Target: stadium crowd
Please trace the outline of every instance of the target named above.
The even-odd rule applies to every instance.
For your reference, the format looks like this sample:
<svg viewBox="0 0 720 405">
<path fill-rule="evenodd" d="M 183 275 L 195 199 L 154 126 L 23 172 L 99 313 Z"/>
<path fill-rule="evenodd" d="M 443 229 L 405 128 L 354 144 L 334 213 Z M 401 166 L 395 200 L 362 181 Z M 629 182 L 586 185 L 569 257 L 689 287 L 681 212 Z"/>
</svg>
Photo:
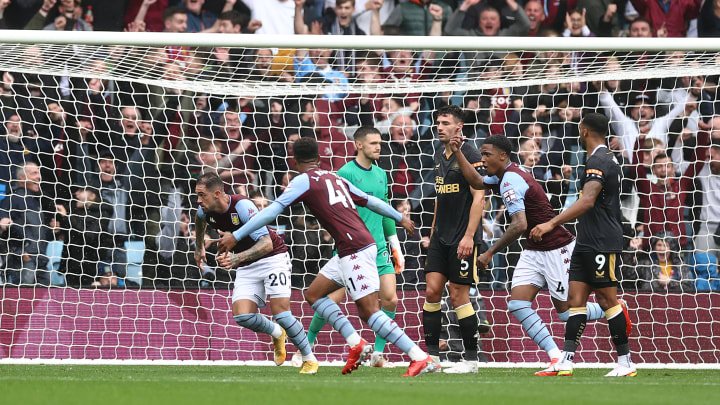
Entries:
<svg viewBox="0 0 720 405">
<path fill-rule="evenodd" d="M 316 137 L 322 146 L 322 168 L 336 170 L 353 157 L 352 132 L 361 125 L 374 125 L 384 135 L 382 158 L 376 163 L 390 173 L 392 201 L 399 210 L 412 212 L 421 227 L 420 235 L 399 234 L 408 260 L 398 283 L 413 290 L 423 281 L 422 258 L 428 243 L 435 194 L 433 156 L 440 146 L 433 131 L 433 112 L 445 104 L 460 104 L 466 111 L 464 134 L 478 147 L 489 134 L 504 133 L 516 144 L 514 159 L 543 184 L 555 210 L 574 202 L 578 166 L 582 161 L 576 126 L 585 112 L 602 112 L 612 120 L 610 146 L 623 167 L 623 213 L 625 217 L 625 248 L 621 268 L 625 290 L 677 291 L 720 290 L 717 259 L 720 248 L 720 97 L 717 76 L 554 84 L 461 92 L 393 94 L 348 94 L 347 83 L 412 83 L 428 78 L 450 81 L 470 72 L 486 79 L 538 70 L 558 77 L 576 68 L 585 55 L 574 53 L 451 53 L 430 56 L 420 52 L 403 52 L 167 47 L 162 54 L 130 54 L 128 48 L 54 61 L 71 65 L 81 59 L 87 70 L 103 73 L 123 71 L 126 78 L 148 74 L 143 66 L 154 66 L 159 79 L 321 83 L 332 85 L 332 91 L 318 97 L 235 97 L 118 80 L 1 71 L 0 110 L 4 124 L 0 130 L 0 223 L 1 281 L 6 284 L 50 285 L 55 272 L 64 275 L 64 284 L 75 286 L 145 285 L 158 288 L 221 285 L 232 278 L 228 272 L 196 268 L 193 258 L 194 178 L 206 170 L 216 170 L 232 193 L 244 193 L 261 209 L 287 186 L 292 168 L 292 142 L 302 137 Z M 50 30 L 342 35 L 720 37 L 720 0 L 180 0 L 0 0 L 0 28 Z M 300 206 L 295 206 L 274 226 L 292 249 L 294 287 L 306 286 L 332 253 L 332 237 Z M 518 242 L 487 271 L 478 288 L 505 288 L 522 246 Z M 483 226 L 487 243 L 498 237 L 508 220 L 498 198 L 489 198 Z M 609 71 L 628 63 L 649 63 L 657 54 L 611 54 L 596 59 Z M 128 243 L 142 242 L 142 279 L 125 279 L 129 266 Z M 31 66 L 41 66 L 55 57 L 36 45 L 24 48 L 22 59 Z M 679 52 L 662 56 L 679 65 L 690 63 L 691 55 Z M 61 255 L 49 255 L 53 242 L 62 242 Z M 126 66 L 124 60 L 139 60 L 138 66 Z"/>
</svg>

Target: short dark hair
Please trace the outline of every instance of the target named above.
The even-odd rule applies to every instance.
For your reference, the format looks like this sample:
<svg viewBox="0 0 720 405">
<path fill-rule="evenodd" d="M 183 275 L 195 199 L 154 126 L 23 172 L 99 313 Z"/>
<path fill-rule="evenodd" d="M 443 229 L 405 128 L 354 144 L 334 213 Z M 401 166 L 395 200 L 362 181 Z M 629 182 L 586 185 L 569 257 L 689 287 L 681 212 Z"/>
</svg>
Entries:
<svg viewBox="0 0 720 405">
<path fill-rule="evenodd" d="M 446 115 L 450 115 L 454 117 L 456 122 L 464 123 L 464 112 L 462 108 L 456 105 L 447 105 L 440 107 L 437 111 L 437 116 Z"/>
<path fill-rule="evenodd" d="M 603 114 L 595 113 L 588 113 L 583 116 L 581 123 L 588 128 L 593 132 L 598 135 L 604 138 L 608 135 L 609 131 L 608 127 L 609 121 L 607 117 Z"/>
<path fill-rule="evenodd" d="M 224 189 L 224 184 L 222 180 L 216 172 L 209 171 L 200 175 L 197 180 L 197 185 L 203 185 L 209 190 L 215 190 L 219 188 Z"/>
<path fill-rule="evenodd" d="M 177 6 L 172 6 L 174 7 L 169 7 L 164 10 L 162 15 L 163 21 L 163 22 L 166 21 L 174 16 L 174 15 L 179 14 L 183 14 L 187 15 L 187 11 L 185 8 Z"/>
<path fill-rule="evenodd" d="M 509 139 L 505 135 L 501 134 L 496 134 L 488 136 L 484 141 L 483 144 L 491 145 L 499 149 L 504 152 L 509 156 L 513 150 L 512 145 Z"/>
<path fill-rule="evenodd" d="M 636 19 L 632 21 L 629 25 L 629 28 L 631 28 L 634 24 L 639 23 L 645 23 L 649 25 L 651 31 L 654 29 L 653 24 L 647 19 L 643 17 L 637 17 Z"/>
<path fill-rule="evenodd" d="M 355 7 L 355 0 L 336 0 L 336 7 L 348 2 L 352 3 L 352 6 Z"/>
<path fill-rule="evenodd" d="M 665 153 L 660 153 L 656 155 L 653 160 L 653 163 L 655 163 L 660 159 L 662 159 L 669 158 L 667 154 Z"/>
<path fill-rule="evenodd" d="M 354 139 L 355 141 L 359 141 L 372 134 L 381 135 L 380 131 L 374 127 L 372 126 L 362 126 L 356 130 L 354 134 Z"/>
<path fill-rule="evenodd" d="M 317 141 L 313 138 L 309 137 L 302 137 L 293 143 L 293 149 L 295 160 L 299 162 L 311 162 L 319 157 L 319 150 Z"/>
<path fill-rule="evenodd" d="M 224 12 L 217 18 L 220 20 L 226 20 L 230 21 L 233 26 L 239 25 L 242 26 L 243 18 L 242 14 L 236 10 L 231 10 Z"/>
</svg>

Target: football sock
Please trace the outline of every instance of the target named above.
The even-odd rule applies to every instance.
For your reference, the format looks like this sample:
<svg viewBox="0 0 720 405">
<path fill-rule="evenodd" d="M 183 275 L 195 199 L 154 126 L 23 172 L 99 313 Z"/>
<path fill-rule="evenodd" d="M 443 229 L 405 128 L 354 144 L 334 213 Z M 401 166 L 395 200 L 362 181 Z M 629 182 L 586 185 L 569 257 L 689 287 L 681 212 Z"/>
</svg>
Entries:
<svg viewBox="0 0 720 405">
<path fill-rule="evenodd" d="M 587 321 L 587 311 L 586 307 L 579 307 L 575 308 L 570 308 L 570 315 L 568 320 L 566 323 L 565 338 L 563 351 L 573 354 L 577 349 Z M 570 357 L 569 361 L 573 361 Z"/>
<path fill-rule="evenodd" d="M 471 303 L 467 303 L 455 309 L 463 342 L 465 352 L 463 358 L 467 361 L 477 361 L 478 359 L 477 335 L 478 321 L 475 311 Z"/>
<path fill-rule="evenodd" d="M 435 356 L 439 356 L 439 341 L 441 329 L 441 302 L 433 303 L 425 301 L 423 308 L 423 324 L 425 341 L 429 354 Z"/>
<path fill-rule="evenodd" d="M 327 322 L 321 315 L 315 312 L 312 319 L 308 329 L 307 337 L 310 344 L 313 345 L 318 334 L 322 329 Z"/>
<path fill-rule="evenodd" d="M 522 325 L 526 332 L 540 348 L 547 352 L 550 358 L 556 358 L 560 356 L 560 352 L 555 342 L 549 332 L 545 324 L 536 312 L 532 307 L 532 303 L 528 301 L 518 300 L 512 300 L 508 302 L 508 309 L 511 313 Z"/>
<path fill-rule="evenodd" d="M 421 349 L 419 354 L 417 350 L 412 350 L 413 348 L 417 348 L 417 346 L 404 332 L 397 324 L 382 311 L 378 311 L 369 317 L 367 324 L 373 329 L 378 336 L 382 336 L 385 340 L 391 343 L 410 356 L 414 361 L 424 360 L 427 356 Z"/>
<path fill-rule="evenodd" d="M 263 315 L 256 313 L 250 314 L 242 314 L 234 316 L 236 323 L 241 326 L 256 332 L 268 334 L 275 338 L 281 337 L 282 333 L 280 326 L 273 322 Z"/>
<path fill-rule="evenodd" d="M 627 355 L 629 360 L 629 349 L 628 338 L 626 330 L 626 320 L 621 305 L 617 305 L 605 311 L 611 336 L 619 357 Z"/>
<path fill-rule="evenodd" d="M 274 315 L 275 321 L 285 330 L 289 338 L 304 357 L 312 355 L 312 351 L 303 327 L 291 313 L 290 310 Z"/>
<path fill-rule="evenodd" d="M 586 307 L 587 313 L 587 321 L 592 321 L 600 319 L 605 317 L 605 313 L 597 303 L 587 303 Z M 558 312 L 558 316 L 561 321 L 567 322 L 569 315 L 569 310 L 564 311 L 566 312 L 561 312 L 563 313 Z"/>
<path fill-rule="evenodd" d="M 383 352 L 386 344 L 386 339 L 376 333 L 375 337 L 376 337 L 374 348 L 374 351 L 381 353 Z M 390 319 L 394 319 L 397 312 L 393 311 L 389 311 L 383 308 L 381 308 L 382 312 L 386 314 Z"/>
<path fill-rule="evenodd" d="M 327 297 L 323 297 L 315 302 L 312 306 L 315 312 L 328 321 L 330 325 L 344 336 L 348 344 L 352 347 L 356 346 L 361 342 L 361 338 L 349 321 L 342 313 L 337 304 L 331 299 Z"/>
</svg>

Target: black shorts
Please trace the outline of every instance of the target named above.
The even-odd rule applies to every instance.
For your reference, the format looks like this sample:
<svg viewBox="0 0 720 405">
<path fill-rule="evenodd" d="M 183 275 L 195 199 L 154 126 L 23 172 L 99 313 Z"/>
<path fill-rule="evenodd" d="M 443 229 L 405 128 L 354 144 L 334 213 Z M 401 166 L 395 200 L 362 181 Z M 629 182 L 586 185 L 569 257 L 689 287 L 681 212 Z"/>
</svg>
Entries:
<svg viewBox="0 0 720 405">
<path fill-rule="evenodd" d="M 443 274 L 448 280 L 457 284 L 470 285 L 478 283 L 477 257 L 479 253 L 479 245 L 475 245 L 470 256 L 463 260 L 459 260 L 457 256 L 458 245 L 447 245 L 443 244 L 436 238 L 432 238 L 428 249 L 424 272 L 426 273 L 435 272 Z"/>
<path fill-rule="evenodd" d="M 569 272 L 569 281 L 578 281 L 583 282 L 595 288 L 618 287 L 618 282 L 616 276 L 616 271 L 617 265 L 616 260 L 619 254 L 615 253 L 583 252 L 579 252 L 575 250 L 571 257 Z"/>
</svg>

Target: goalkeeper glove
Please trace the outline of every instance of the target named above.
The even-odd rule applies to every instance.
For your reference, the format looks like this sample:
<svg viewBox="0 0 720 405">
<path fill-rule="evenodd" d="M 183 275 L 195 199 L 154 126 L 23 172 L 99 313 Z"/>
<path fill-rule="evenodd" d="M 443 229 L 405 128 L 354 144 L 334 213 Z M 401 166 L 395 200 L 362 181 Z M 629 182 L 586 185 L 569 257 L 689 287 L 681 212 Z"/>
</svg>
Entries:
<svg viewBox="0 0 720 405">
<path fill-rule="evenodd" d="M 399 241 L 397 235 L 393 235 L 387 238 L 394 261 L 394 267 L 396 274 L 400 274 L 405 268 L 405 259 L 401 249 Z"/>
</svg>

